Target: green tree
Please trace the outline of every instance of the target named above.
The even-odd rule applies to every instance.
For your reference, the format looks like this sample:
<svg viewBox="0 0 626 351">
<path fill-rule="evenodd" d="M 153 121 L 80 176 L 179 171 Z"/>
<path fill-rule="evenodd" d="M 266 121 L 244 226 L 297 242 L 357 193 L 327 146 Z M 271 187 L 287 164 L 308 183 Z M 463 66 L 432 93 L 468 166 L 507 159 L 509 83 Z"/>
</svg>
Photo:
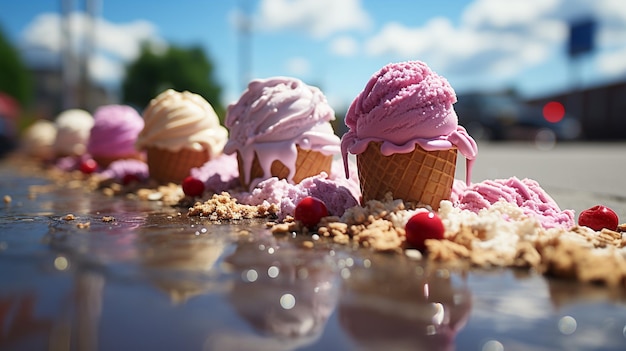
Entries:
<svg viewBox="0 0 626 351">
<path fill-rule="evenodd" d="M 214 65 L 201 48 L 197 47 L 185 48 L 170 46 L 164 53 L 156 53 L 147 44 L 142 46 L 141 52 L 138 58 L 126 67 L 126 76 L 122 84 L 123 102 L 143 109 L 150 100 L 166 89 L 171 88 L 178 91 L 189 91 L 201 95 L 213 106 L 222 121 L 225 110 L 220 101 L 222 89 L 213 77 Z"/>
<path fill-rule="evenodd" d="M 27 105 L 31 101 L 32 95 L 32 86 L 30 74 L 26 68 L 18 52 L 5 36 L 0 26 L 0 91 L 5 93 L 13 97 L 23 106 Z"/>
</svg>

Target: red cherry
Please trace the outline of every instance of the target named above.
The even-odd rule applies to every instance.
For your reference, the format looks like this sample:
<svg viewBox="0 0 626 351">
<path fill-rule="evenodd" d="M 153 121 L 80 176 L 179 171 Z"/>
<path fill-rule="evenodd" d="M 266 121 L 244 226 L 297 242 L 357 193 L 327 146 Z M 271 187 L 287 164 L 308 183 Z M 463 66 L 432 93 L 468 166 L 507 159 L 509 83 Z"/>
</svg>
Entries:
<svg viewBox="0 0 626 351">
<path fill-rule="evenodd" d="M 94 173 L 97 169 L 98 165 L 96 161 L 92 159 L 88 159 L 80 162 L 79 168 L 81 172 L 85 174 L 89 174 Z"/>
<path fill-rule="evenodd" d="M 323 201 L 315 197 L 307 196 L 300 201 L 297 205 L 294 212 L 294 218 L 300 222 L 307 227 L 312 228 L 316 226 L 320 222 L 321 218 L 325 217 L 329 215 L 327 208 Z"/>
<path fill-rule="evenodd" d="M 132 183 L 138 183 L 142 180 L 136 174 L 128 173 L 129 174 L 125 174 L 122 179 L 122 184 L 124 185 L 128 185 Z"/>
<path fill-rule="evenodd" d="M 590 228 L 596 231 L 599 231 L 605 228 L 616 231 L 619 221 L 617 214 L 611 209 L 605 206 L 601 205 L 597 205 L 591 208 L 581 211 L 579 216 L 578 223 L 581 226 L 585 226 Z"/>
<path fill-rule="evenodd" d="M 197 196 L 201 196 L 205 191 L 205 187 L 204 183 L 200 180 L 192 176 L 188 176 L 183 180 L 182 184 L 182 188 L 185 195 L 193 197 Z"/>
<path fill-rule="evenodd" d="M 425 240 L 430 239 L 438 239 L 440 240 L 444 238 L 444 226 L 441 220 L 437 214 L 433 212 L 418 212 L 409 219 L 405 226 L 406 236 L 406 240 L 409 245 L 422 251 L 425 251 Z"/>
</svg>

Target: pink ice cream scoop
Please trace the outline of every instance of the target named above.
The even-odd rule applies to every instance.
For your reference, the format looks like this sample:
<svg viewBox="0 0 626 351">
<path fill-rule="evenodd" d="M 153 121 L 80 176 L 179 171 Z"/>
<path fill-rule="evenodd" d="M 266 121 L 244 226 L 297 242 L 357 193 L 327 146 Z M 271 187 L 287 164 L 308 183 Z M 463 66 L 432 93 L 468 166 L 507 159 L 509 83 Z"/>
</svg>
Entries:
<svg viewBox="0 0 626 351">
<path fill-rule="evenodd" d="M 487 208 L 498 201 L 503 200 L 517 205 L 528 215 L 537 218 L 545 229 L 559 227 L 568 229 L 575 224 L 573 210 L 561 210 L 558 205 L 541 187 L 534 179 L 519 179 L 515 177 L 505 179 L 487 180 L 467 186 L 457 181 L 454 186 L 451 201 L 459 208 L 477 213 L 481 209 Z"/>
<path fill-rule="evenodd" d="M 474 160 L 477 154 L 477 145 L 464 128 L 458 125 L 458 119 L 453 107 L 456 100 L 456 94 L 446 79 L 433 72 L 425 63 L 417 61 L 388 64 L 373 75 L 363 90 L 352 103 L 345 117 L 345 122 L 350 130 L 342 137 L 341 146 L 346 171 L 348 175 L 347 153 L 358 154 L 363 153 L 370 142 L 382 142 L 381 153 L 386 156 L 397 153 L 407 153 L 413 151 L 417 144 L 427 151 L 445 150 L 455 147 L 469 160 Z"/>
<path fill-rule="evenodd" d="M 97 109 L 94 115 L 94 124 L 91 129 L 87 147 L 88 153 L 95 157 L 118 158 L 124 158 L 138 154 L 138 150 L 134 146 L 138 135 L 144 127 L 144 121 L 137 111 L 131 107 L 126 105 L 106 105 Z"/>
<path fill-rule="evenodd" d="M 229 139 L 224 148 L 224 153 L 229 154 L 239 152 L 242 160 L 245 183 L 257 184 L 262 179 L 252 180 L 249 173 L 255 154 L 266 175 L 270 174 L 270 167 L 275 160 L 279 160 L 289 168 L 292 176 L 295 172 L 295 166 L 297 155 L 297 146 L 304 150 L 316 151 L 325 155 L 334 155 L 339 153 L 340 140 L 334 133 L 330 121 L 335 119 L 333 110 L 320 90 L 297 79 L 288 77 L 275 77 L 266 79 L 257 79 L 250 82 L 246 90 L 236 103 L 229 105 L 225 122 L 230 132 Z"/>
</svg>

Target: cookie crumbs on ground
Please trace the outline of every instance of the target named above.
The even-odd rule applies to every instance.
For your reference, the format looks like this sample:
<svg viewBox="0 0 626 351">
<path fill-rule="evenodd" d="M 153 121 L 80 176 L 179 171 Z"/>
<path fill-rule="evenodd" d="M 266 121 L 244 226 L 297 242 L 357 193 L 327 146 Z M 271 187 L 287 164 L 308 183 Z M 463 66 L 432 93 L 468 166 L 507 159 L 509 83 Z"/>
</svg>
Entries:
<svg viewBox="0 0 626 351">
<path fill-rule="evenodd" d="M 231 197 L 229 193 L 224 192 L 220 194 L 214 194 L 210 199 L 203 202 L 196 202 L 193 207 L 189 207 L 188 216 L 197 216 L 206 217 L 211 220 L 234 220 L 254 218 L 271 217 L 276 215 L 280 209 L 277 204 L 264 204 L 256 206 L 239 204 L 236 199 Z"/>
<path fill-rule="evenodd" d="M 71 221 L 76 219 L 76 216 L 72 214 L 68 214 L 61 218 L 66 221 Z"/>
<path fill-rule="evenodd" d="M 104 216 L 103 218 L 102 216 L 102 221 L 105 222 L 114 222 L 116 219 L 112 216 Z"/>
<path fill-rule="evenodd" d="M 320 236 L 332 238 L 335 243 L 348 244 L 352 242 L 357 243 L 361 246 L 370 248 L 376 251 L 387 252 L 402 252 L 405 239 L 405 233 L 404 228 L 393 224 L 397 221 L 396 214 L 400 211 L 405 210 L 405 204 L 400 200 L 393 200 L 389 197 L 384 201 L 368 201 L 364 207 L 358 206 L 347 209 L 341 218 L 337 217 L 326 217 L 321 220 L 318 232 Z"/>
<path fill-rule="evenodd" d="M 90 226 L 90 222 L 85 222 L 83 223 L 77 223 L 77 228 L 82 229 L 89 228 Z"/>
<path fill-rule="evenodd" d="M 496 203 L 488 209 L 475 213 L 456 208 L 448 201 L 443 201 L 438 213 L 446 229 L 445 240 L 426 240 L 427 253 L 424 258 L 433 261 L 454 264 L 468 264 L 475 267 L 509 267 L 535 270 L 540 273 L 553 276 L 574 279 L 583 282 L 626 287 L 626 225 L 620 225 L 616 231 L 605 229 L 597 232 L 586 227 L 576 226 L 569 229 L 544 229 L 537 220 L 524 214 L 518 206 L 502 201 Z M 370 201 L 364 207 L 356 206 L 347 210 L 342 217 L 324 217 L 319 225 L 318 234 L 341 244 L 355 244 L 377 251 L 413 254 L 410 248 L 406 247 L 404 225 L 414 212 L 405 208 L 401 201 L 387 199 L 383 201 Z M 296 222 L 274 224 L 271 229 L 274 234 L 294 232 L 303 233 Z"/>
<path fill-rule="evenodd" d="M 166 205 L 172 206 L 177 204 L 184 196 L 182 189 L 179 185 L 172 183 L 168 183 L 170 184 L 157 186 L 156 188 L 142 188 L 138 189 L 136 193 L 138 198 L 145 201 L 162 201 Z"/>
<path fill-rule="evenodd" d="M 5 204 L 8 204 L 12 202 L 12 197 L 9 195 L 4 195 L 3 200 Z"/>
</svg>

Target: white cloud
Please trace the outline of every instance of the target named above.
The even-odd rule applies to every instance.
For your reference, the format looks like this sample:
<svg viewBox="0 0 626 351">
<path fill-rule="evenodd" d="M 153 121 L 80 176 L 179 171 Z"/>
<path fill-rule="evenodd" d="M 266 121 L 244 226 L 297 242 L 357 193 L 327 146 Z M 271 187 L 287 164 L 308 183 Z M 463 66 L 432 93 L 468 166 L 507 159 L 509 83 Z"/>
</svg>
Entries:
<svg viewBox="0 0 626 351">
<path fill-rule="evenodd" d="M 508 28 L 520 26 L 526 26 L 540 19 L 546 13 L 554 10 L 558 4 L 560 0 L 509 0 L 505 1 L 497 0 L 477 0 L 469 5 L 463 15 L 462 22 L 466 25 L 472 28 Z"/>
<path fill-rule="evenodd" d="M 68 29 L 72 39 L 71 47 L 76 52 L 82 52 L 93 29 L 93 35 L 95 46 L 93 52 L 94 57 L 90 57 L 90 70 L 91 78 L 99 82 L 115 82 L 121 80 L 124 70 L 124 64 L 136 58 L 140 51 L 140 47 L 143 42 L 152 42 L 158 45 L 165 45 L 164 41 L 158 37 L 156 27 L 147 21 L 137 21 L 121 24 L 113 23 L 99 18 L 92 24 L 90 17 L 81 12 L 72 12 L 67 19 Z M 60 54 L 62 50 L 62 17 L 58 14 L 49 13 L 40 15 L 34 19 L 24 31 L 23 38 L 26 48 L 42 49 L 55 54 Z"/>
<path fill-rule="evenodd" d="M 58 53 L 61 49 L 61 30 L 60 19 L 57 14 L 42 14 L 35 18 L 24 31 L 23 38 L 28 45 L 32 45 L 34 47 Z"/>
<path fill-rule="evenodd" d="M 621 0 L 600 0 L 594 1 L 576 0 L 476 0 L 467 7 L 461 17 L 460 23 L 454 25 L 448 18 L 434 18 L 419 27 L 412 27 L 392 22 L 383 25 L 377 33 L 364 43 L 365 51 L 369 56 L 387 56 L 393 59 L 421 59 L 443 74 L 480 75 L 488 74 L 501 78 L 513 77 L 526 69 L 556 57 L 565 57 L 569 22 L 591 16 L 597 20 L 597 64 L 600 71 L 607 74 L 624 73 L 626 63 L 626 8 Z"/>
<path fill-rule="evenodd" d="M 371 22 L 370 17 L 362 7 L 361 0 L 262 0 L 259 6 L 259 12 L 255 22 L 260 29 L 272 31 L 291 29 L 301 30 L 317 39 L 325 38 L 337 32 L 367 29 Z"/>
<path fill-rule="evenodd" d="M 311 68 L 308 60 L 304 58 L 300 57 L 293 57 L 288 60 L 286 64 L 286 69 L 289 74 L 302 77 L 310 73 Z"/>
<path fill-rule="evenodd" d="M 140 44 L 145 41 L 157 40 L 156 33 L 156 28 L 150 23 L 146 21 L 136 21 L 125 24 L 115 24 L 107 21 L 99 20 L 97 24 L 96 33 L 96 42 L 100 49 L 110 52 L 117 55 L 125 61 L 136 59 L 139 54 Z"/>
<path fill-rule="evenodd" d="M 104 55 L 95 55 L 90 59 L 89 64 L 89 76 L 97 82 L 112 83 L 116 83 L 124 74 L 124 67 L 116 61 L 109 58 Z"/>
<path fill-rule="evenodd" d="M 348 57 L 354 56 L 359 50 L 357 41 L 353 38 L 348 36 L 341 36 L 332 40 L 330 44 L 330 52 L 335 55 L 339 56 Z"/>
<path fill-rule="evenodd" d="M 613 76 L 622 75 L 626 74 L 626 47 L 621 48 L 623 49 L 618 50 L 605 52 L 598 55 L 596 62 L 597 66 L 601 73 Z"/>
</svg>

